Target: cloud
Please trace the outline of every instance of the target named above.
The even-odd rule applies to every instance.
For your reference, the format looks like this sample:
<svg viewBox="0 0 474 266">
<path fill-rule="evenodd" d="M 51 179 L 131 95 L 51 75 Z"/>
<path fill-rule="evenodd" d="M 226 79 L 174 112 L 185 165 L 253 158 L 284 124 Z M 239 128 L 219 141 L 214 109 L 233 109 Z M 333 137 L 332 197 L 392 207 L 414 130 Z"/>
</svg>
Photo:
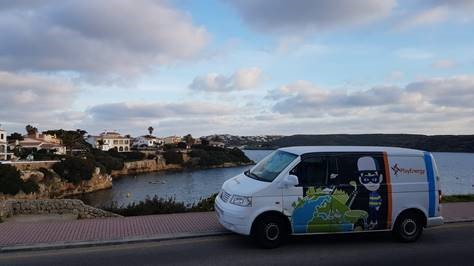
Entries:
<svg viewBox="0 0 474 266">
<path fill-rule="evenodd" d="M 471 118 L 474 114 L 474 76 L 458 76 L 447 78 L 434 78 L 410 83 L 404 87 L 390 86 L 374 87 L 369 89 L 354 91 L 332 90 L 321 88 L 307 81 L 300 81 L 280 87 L 269 92 L 268 98 L 275 100 L 272 111 L 282 114 L 290 114 L 296 117 L 329 118 L 351 117 L 355 119 L 360 116 L 370 117 L 370 119 L 381 120 L 390 118 L 411 116 L 410 120 L 415 119 L 420 123 L 424 123 L 428 119 L 438 119 L 437 123 L 444 123 L 452 120 L 459 121 Z M 386 125 L 379 125 L 383 128 Z"/>
<path fill-rule="evenodd" d="M 102 104 L 93 106 L 85 110 L 86 118 L 77 124 L 82 128 L 86 128 L 90 132 L 95 133 L 105 130 L 117 130 L 123 134 L 130 133 L 134 135 L 144 134 L 148 126 L 153 125 L 157 131 L 156 134 L 161 136 L 165 135 L 193 133 L 193 135 L 206 134 L 211 130 L 216 130 L 232 122 L 237 120 L 236 116 L 240 116 L 243 112 L 237 112 L 235 107 L 219 102 L 202 101 L 200 102 L 171 102 L 167 103 L 161 102 L 123 102 Z"/>
<path fill-rule="evenodd" d="M 379 0 L 362 0 L 358 1 L 346 0 L 323 0 L 319 1 L 307 0 L 285 1 L 287 0 L 262 0 L 258 1 L 250 0 L 237 0 L 235 1 L 228 1 L 238 12 L 245 22 L 249 23 L 253 27 L 261 31 L 268 32 L 281 32 L 294 34 L 314 31 L 343 26 L 366 23 L 387 16 L 395 6 L 396 0 L 377 1 Z"/>
<path fill-rule="evenodd" d="M 88 109 L 87 112 L 96 122 L 104 121 L 139 120 L 144 119 L 155 120 L 182 117 L 217 116 L 222 116 L 231 113 L 232 109 L 229 107 L 221 104 L 202 102 L 169 103 L 155 102 L 147 103 L 129 102 L 123 102 L 119 103 L 112 103 L 97 105 Z"/>
<path fill-rule="evenodd" d="M 449 17 L 449 9 L 443 6 L 437 6 L 426 10 L 423 10 L 401 21 L 399 25 L 400 28 L 408 28 L 432 24 L 444 21 Z"/>
<path fill-rule="evenodd" d="M 441 59 L 434 62 L 433 61 L 432 67 L 440 69 L 447 69 L 456 67 L 458 63 L 454 60 L 450 59 Z"/>
<path fill-rule="evenodd" d="M 58 123 L 65 125 L 72 121 L 70 119 L 62 120 L 61 118 L 72 105 L 79 90 L 69 81 L 48 76 L 33 74 L 15 73 L 0 71 L 0 112 L 2 116 L 0 123 L 15 124 L 22 124 L 23 126 L 27 123 L 47 125 L 54 125 Z"/>
<path fill-rule="evenodd" d="M 197 91 L 220 92 L 225 92 L 245 90 L 253 89 L 259 85 L 263 77 L 263 73 L 261 69 L 256 67 L 252 67 L 248 68 L 243 68 L 239 69 L 229 76 L 219 74 L 215 73 L 209 73 L 205 75 L 196 77 L 193 81 L 189 86 L 189 88 Z"/>
<path fill-rule="evenodd" d="M 431 53 L 423 50 L 411 48 L 403 48 L 395 51 L 395 55 L 402 59 L 419 60 L 423 60 L 432 58 L 435 56 Z"/>
<path fill-rule="evenodd" d="M 414 11 L 401 18 L 397 26 L 402 29 L 433 25 L 449 20 L 467 21 L 472 20 L 472 12 L 474 12 L 474 1 L 470 0 L 433 0 L 429 1 L 420 1 L 416 7 L 415 5 Z"/>
<path fill-rule="evenodd" d="M 210 36 L 204 27 L 194 25 L 189 15 L 176 9 L 166 1 L 144 0 L 93 1 L 89 0 L 74 0 L 68 1 L 50 0 L 48 1 L 19 1 L 0 8 L 0 68 L 12 71 L 73 71 L 85 76 L 104 77 L 114 77 L 135 75 L 156 66 L 195 58 L 205 46 Z"/>
</svg>

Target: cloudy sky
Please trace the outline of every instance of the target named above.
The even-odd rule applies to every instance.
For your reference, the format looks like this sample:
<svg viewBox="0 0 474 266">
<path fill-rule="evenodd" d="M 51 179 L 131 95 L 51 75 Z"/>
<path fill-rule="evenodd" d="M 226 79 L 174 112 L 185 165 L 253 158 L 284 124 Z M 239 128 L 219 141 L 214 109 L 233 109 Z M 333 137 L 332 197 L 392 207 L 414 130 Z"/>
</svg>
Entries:
<svg viewBox="0 0 474 266">
<path fill-rule="evenodd" d="M 68 0 L 0 0 L 0 124 L 9 131 L 23 131 L 26 124 L 36 125 L 41 130 L 57 128 L 73 129 L 82 128 L 94 135 L 106 129 L 134 135 L 145 134 L 148 126 L 154 126 L 157 135 L 182 135 L 188 133 L 198 136 L 219 133 L 246 135 L 262 134 L 381 133 L 474 134 L 474 0 L 213 0 L 112 0 L 108 1 Z"/>
</svg>

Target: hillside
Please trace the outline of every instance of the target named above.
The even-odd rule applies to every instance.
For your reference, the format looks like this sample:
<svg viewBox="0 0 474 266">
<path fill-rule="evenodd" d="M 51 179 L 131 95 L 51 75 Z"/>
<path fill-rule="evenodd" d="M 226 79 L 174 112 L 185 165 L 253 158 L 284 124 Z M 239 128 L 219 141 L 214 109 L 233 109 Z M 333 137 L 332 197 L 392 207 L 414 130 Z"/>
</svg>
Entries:
<svg viewBox="0 0 474 266">
<path fill-rule="evenodd" d="M 401 147 L 425 150 L 435 152 L 474 152 L 474 135 L 437 135 L 429 136 L 425 135 L 403 134 L 333 134 L 329 135 L 296 135 L 288 136 L 272 141 L 269 146 L 276 147 L 298 146 L 311 145 L 320 145 L 324 146 L 328 145 L 355 146 L 390 146 Z"/>
</svg>

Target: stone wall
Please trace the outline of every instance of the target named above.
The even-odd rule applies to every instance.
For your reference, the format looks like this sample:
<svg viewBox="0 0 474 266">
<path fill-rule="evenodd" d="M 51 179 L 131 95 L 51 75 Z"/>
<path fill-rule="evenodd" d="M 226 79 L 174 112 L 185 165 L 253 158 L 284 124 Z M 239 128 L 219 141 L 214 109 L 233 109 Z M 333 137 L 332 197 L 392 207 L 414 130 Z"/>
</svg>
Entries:
<svg viewBox="0 0 474 266">
<path fill-rule="evenodd" d="M 109 212 L 84 204 L 81 200 L 73 199 L 43 199 L 41 200 L 10 200 L 0 201 L 0 219 L 4 219 L 16 215 L 27 215 L 62 214 L 72 214 L 77 215 L 77 219 L 103 218 L 114 217 L 122 217 L 119 215 Z"/>
<path fill-rule="evenodd" d="M 15 167 L 19 170 L 38 170 L 41 168 L 51 169 L 53 165 L 59 161 L 53 160 L 55 161 L 26 161 L 6 162 L 2 162 L 3 164 L 7 164 L 11 165 Z"/>
</svg>

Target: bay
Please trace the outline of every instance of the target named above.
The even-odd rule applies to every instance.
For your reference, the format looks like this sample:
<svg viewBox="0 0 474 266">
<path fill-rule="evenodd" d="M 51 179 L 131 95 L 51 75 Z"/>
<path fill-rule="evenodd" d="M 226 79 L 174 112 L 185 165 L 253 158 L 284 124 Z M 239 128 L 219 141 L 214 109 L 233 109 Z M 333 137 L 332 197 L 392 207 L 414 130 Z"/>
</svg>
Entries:
<svg viewBox="0 0 474 266">
<path fill-rule="evenodd" d="M 80 196 L 87 203 L 94 206 L 108 206 L 113 203 L 124 206 L 132 202 L 136 202 L 155 195 L 165 198 L 174 197 L 177 201 L 181 201 L 187 203 L 192 203 L 209 196 L 219 191 L 224 181 L 249 169 L 252 166 L 242 166 L 244 167 L 222 168 L 199 170 L 189 170 L 178 172 L 157 172 L 144 174 L 133 176 L 126 176 L 114 180 L 113 188 L 106 190 L 99 191 Z M 433 153 L 439 170 L 441 182 L 441 188 L 444 195 L 465 194 L 474 194 L 474 153 Z M 246 155 L 251 159 L 257 162 L 269 154 L 272 150 L 245 150 Z"/>
</svg>

